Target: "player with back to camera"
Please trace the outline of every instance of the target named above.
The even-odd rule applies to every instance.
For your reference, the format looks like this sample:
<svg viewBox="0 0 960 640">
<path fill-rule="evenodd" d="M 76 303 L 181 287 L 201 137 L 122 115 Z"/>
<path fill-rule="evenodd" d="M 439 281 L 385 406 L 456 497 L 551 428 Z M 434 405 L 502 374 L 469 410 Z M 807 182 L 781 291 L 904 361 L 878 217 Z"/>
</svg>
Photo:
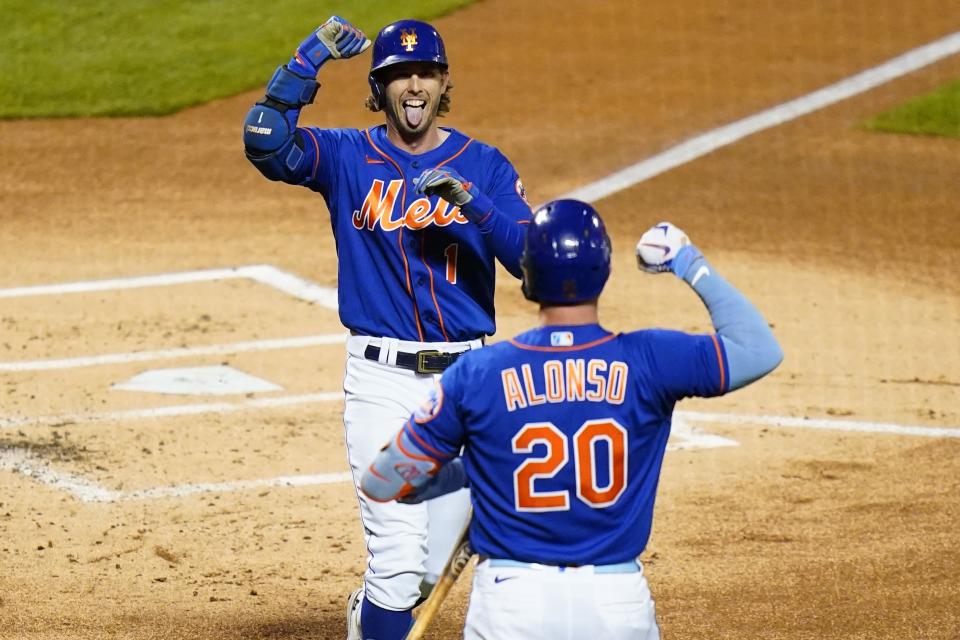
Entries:
<svg viewBox="0 0 960 640">
<path fill-rule="evenodd" d="M 707 306 L 716 335 L 695 335 L 669 330 L 644 330 L 614 335 L 598 323 L 597 300 L 609 275 L 611 247 L 603 222 L 590 204 L 559 199 L 535 211 L 522 258 L 524 294 L 540 305 L 540 326 L 508 340 L 467 355 L 446 371 L 430 398 L 388 443 L 362 478 L 362 489 L 374 500 L 424 501 L 470 483 L 474 510 L 468 539 L 479 555 L 465 628 L 465 638 L 504 639 L 659 639 L 653 601 L 638 558 L 650 537 L 656 489 L 676 401 L 689 396 L 716 396 L 743 387 L 775 369 L 783 354 L 762 315 L 708 263 L 683 232 L 669 223 L 658 224 L 643 235 L 636 249 L 640 268 L 649 272 L 671 271 L 691 286 Z"/>
<path fill-rule="evenodd" d="M 508 160 L 497 150 L 454 129 L 438 127 L 437 118 L 450 111 L 450 79 L 444 42 L 431 24 L 404 19 L 382 28 L 373 45 L 367 108 L 385 113 L 385 124 L 365 130 L 297 127 L 300 110 L 316 98 L 318 70 L 325 62 L 359 55 L 372 43 L 346 20 L 332 16 L 302 42 L 289 62 L 277 70 L 267 86 L 266 97 L 248 112 L 242 133 L 248 160 L 267 178 L 309 188 L 323 196 L 329 211 L 338 254 L 338 295 L 340 320 L 352 332 L 347 344 L 344 423 L 348 458 L 356 483 L 388 436 L 399 427 L 434 383 L 434 379 L 464 352 L 481 347 L 484 337 L 495 332 L 493 300 L 496 258 L 514 276 L 520 277 L 519 258 L 530 213 L 522 183 Z M 357 492 L 369 557 L 363 587 L 348 600 L 348 638 L 371 637 L 383 640 L 402 637 L 410 625 L 412 609 L 431 582 L 442 570 L 470 509 L 466 490 L 430 505 L 380 504 Z"/>
</svg>

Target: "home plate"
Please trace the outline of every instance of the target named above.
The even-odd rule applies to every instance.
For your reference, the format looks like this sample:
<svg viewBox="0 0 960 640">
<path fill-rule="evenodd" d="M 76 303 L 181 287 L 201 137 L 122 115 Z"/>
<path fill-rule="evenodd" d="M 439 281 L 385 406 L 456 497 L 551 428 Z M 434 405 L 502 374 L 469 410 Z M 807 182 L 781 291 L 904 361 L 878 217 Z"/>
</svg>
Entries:
<svg viewBox="0 0 960 640">
<path fill-rule="evenodd" d="M 280 386 L 230 367 L 231 366 L 214 366 L 183 368 L 155 369 L 138 374 L 125 382 L 112 385 L 112 389 L 152 393 L 186 395 L 229 395 L 283 390 Z"/>
</svg>

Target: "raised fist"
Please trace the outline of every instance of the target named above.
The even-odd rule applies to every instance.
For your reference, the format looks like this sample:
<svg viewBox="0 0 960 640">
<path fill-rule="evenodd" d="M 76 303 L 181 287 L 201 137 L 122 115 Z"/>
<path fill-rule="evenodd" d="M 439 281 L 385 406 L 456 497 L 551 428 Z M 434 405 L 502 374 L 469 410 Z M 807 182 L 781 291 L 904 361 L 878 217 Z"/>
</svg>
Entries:
<svg viewBox="0 0 960 640">
<path fill-rule="evenodd" d="M 642 235 L 636 246 L 636 252 L 638 268 L 649 273 L 657 273 L 669 271 L 682 278 L 692 262 L 702 255 L 698 249 L 690 243 L 688 236 L 679 228 L 668 222 L 661 222 L 651 228 Z"/>
<path fill-rule="evenodd" d="M 322 64 L 330 59 L 350 58 L 363 52 L 372 44 L 361 31 L 339 16 L 332 16 L 312 33 L 300 44 L 288 65 L 288 69 L 302 76 L 315 77 Z"/>
<path fill-rule="evenodd" d="M 316 36 L 319 40 L 329 51 L 331 56 L 335 58 L 349 58 L 364 52 L 372 43 L 361 31 L 339 16 L 333 16 L 317 29 Z"/>
</svg>

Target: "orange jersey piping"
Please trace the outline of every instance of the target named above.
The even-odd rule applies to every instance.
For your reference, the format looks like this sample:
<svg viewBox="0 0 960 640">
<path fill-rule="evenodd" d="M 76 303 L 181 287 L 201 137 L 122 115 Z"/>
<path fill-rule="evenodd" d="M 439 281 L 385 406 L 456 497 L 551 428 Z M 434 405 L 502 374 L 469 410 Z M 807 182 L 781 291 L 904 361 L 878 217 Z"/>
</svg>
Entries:
<svg viewBox="0 0 960 640">
<path fill-rule="evenodd" d="M 319 165 L 319 144 L 317 139 L 313 133 L 307 128 L 301 129 L 306 132 L 310 137 L 313 141 L 315 149 L 315 155 L 314 162 L 311 174 L 311 179 L 315 181 L 316 177 L 316 173 Z"/>
<path fill-rule="evenodd" d="M 725 392 L 726 380 L 722 353 L 717 334 L 711 335 L 715 348 L 717 357 L 720 376 L 720 393 Z"/>
<path fill-rule="evenodd" d="M 431 296 L 437 313 L 441 331 L 446 342 L 450 341 L 445 329 L 443 317 L 435 292 L 433 271 L 425 259 L 425 249 L 424 244 L 426 243 L 421 242 L 421 247 L 420 254 L 421 260 L 428 272 L 430 285 Z"/>
<path fill-rule="evenodd" d="M 399 450 L 410 459 L 430 462 L 436 465 L 441 464 L 441 461 L 433 456 L 427 454 L 420 456 L 409 451 L 403 446 L 402 439 L 402 435 L 407 430 L 406 427 L 397 433 L 396 439 L 396 443 Z M 423 442 L 418 440 L 418 444 L 424 444 Z"/>
</svg>

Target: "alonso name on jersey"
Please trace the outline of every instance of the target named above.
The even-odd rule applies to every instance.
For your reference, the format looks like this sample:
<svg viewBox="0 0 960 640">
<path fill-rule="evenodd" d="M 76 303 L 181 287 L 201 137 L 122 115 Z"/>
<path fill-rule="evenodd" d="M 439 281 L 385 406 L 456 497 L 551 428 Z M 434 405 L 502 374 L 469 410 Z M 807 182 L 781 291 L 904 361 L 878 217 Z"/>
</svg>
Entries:
<svg viewBox="0 0 960 640">
<path fill-rule="evenodd" d="M 602 359 L 573 358 L 564 360 L 547 360 L 535 373 L 530 363 L 519 366 L 501 370 L 501 379 L 506 409 L 509 413 L 520 409 L 543 404 L 582 401 L 618 405 L 623 403 L 627 386 L 629 368 L 626 363 L 619 361 L 608 362 Z"/>
</svg>

